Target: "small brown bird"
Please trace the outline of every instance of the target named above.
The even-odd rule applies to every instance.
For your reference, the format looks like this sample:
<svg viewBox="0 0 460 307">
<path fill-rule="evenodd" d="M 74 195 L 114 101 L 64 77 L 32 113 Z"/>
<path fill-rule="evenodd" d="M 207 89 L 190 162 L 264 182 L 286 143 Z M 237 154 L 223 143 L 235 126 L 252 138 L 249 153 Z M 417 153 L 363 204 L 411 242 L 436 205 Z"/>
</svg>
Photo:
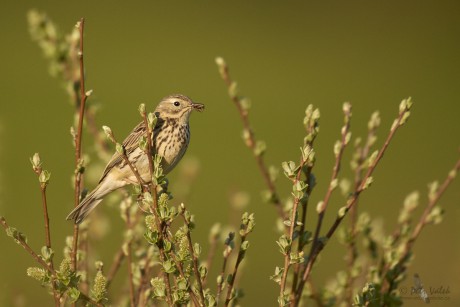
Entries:
<svg viewBox="0 0 460 307">
<path fill-rule="evenodd" d="M 195 103 L 189 98 L 183 95 L 178 94 L 168 96 L 162 99 L 155 110 L 158 120 L 153 130 L 153 153 L 162 156 L 162 166 L 164 174 L 168 173 L 174 168 L 184 155 L 190 141 L 189 117 L 193 110 L 201 111 L 204 110 L 204 105 L 199 103 Z M 130 184 L 138 184 L 137 178 L 123 158 L 121 154 L 115 153 L 107 165 L 97 187 L 67 216 L 67 220 L 74 219 L 76 224 L 81 223 L 84 219 L 102 200 L 105 196 L 115 190 Z M 148 158 L 144 152 L 139 146 L 139 141 L 142 136 L 146 136 L 146 129 L 144 122 L 140 122 L 133 130 L 123 142 L 128 159 L 137 169 L 142 179 L 147 183 L 151 182 Z"/>
</svg>

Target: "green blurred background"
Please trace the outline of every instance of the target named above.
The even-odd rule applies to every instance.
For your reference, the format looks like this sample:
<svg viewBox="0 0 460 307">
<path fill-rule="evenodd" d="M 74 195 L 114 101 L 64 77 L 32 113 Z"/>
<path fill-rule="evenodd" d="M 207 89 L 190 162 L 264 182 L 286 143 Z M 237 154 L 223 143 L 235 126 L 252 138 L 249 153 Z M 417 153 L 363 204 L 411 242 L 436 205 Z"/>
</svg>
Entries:
<svg viewBox="0 0 460 307">
<path fill-rule="evenodd" d="M 252 100 L 251 119 L 257 137 L 268 143 L 267 162 L 279 166 L 283 160 L 297 160 L 304 133 L 302 122 L 306 106 L 311 102 L 321 109 L 321 132 L 316 144 L 318 185 L 312 197 L 313 205 L 323 197 L 333 164 L 332 148 L 342 125 L 341 103 L 349 100 L 353 105 L 353 136 L 365 134 L 368 119 L 373 110 L 380 110 L 382 119 L 379 145 L 389 129 L 402 98 L 412 96 L 415 103 L 410 121 L 397 135 L 375 174 L 373 187 L 362 196 L 361 207 L 373 216 L 383 219 L 383 228 L 392 231 L 404 196 L 415 189 L 422 192 L 422 204 L 426 204 L 426 184 L 436 179 L 443 180 L 457 158 L 460 135 L 460 2 L 456 1 L 413 1 L 178 1 L 135 1 L 121 5 L 110 1 L 2 1 L 0 5 L 1 68 L 0 83 L 0 212 L 11 224 L 26 233 L 32 246 L 37 250 L 44 244 L 43 221 L 38 184 L 30 166 L 29 157 L 38 151 L 53 176 L 48 190 L 53 244 L 60 258 L 64 239 L 71 231 L 71 224 L 64 218 L 74 203 L 70 176 L 74 167 L 74 156 L 69 131 L 73 116 L 73 110 L 59 82 L 47 73 L 48 64 L 38 47 L 29 37 L 26 20 L 27 10 L 36 8 L 47 13 L 67 33 L 81 16 L 86 18 L 85 56 L 88 88 L 95 89 L 92 99 L 101 105 L 97 120 L 99 126 L 108 124 L 121 139 L 139 122 L 137 106 L 144 101 L 152 110 L 159 98 L 178 91 L 206 104 L 206 112 L 192 115 L 193 140 L 186 156 L 199 159 L 200 170 L 187 201 L 188 207 L 195 213 L 198 226 L 193 237 L 206 246 L 208 229 L 216 222 L 227 223 L 231 209 L 229 197 L 236 191 L 245 191 L 252 197 L 246 210 L 255 212 L 257 225 L 244 269 L 242 285 L 245 291 L 244 306 L 275 306 L 279 287 L 268 278 L 283 261 L 276 245 L 275 209 L 259 200 L 264 185 L 251 155 L 241 140 L 241 123 L 216 69 L 214 57 L 225 57 L 242 92 Z M 460 302 L 460 243 L 458 237 L 460 217 L 460 182 L 455 182 L 440 201 L 446 211 L 445 220 L 439 227 L 427 227 L 415 247 L 416 257 L 408 274 L 418 273 L 426 286 L 450 287 L 449 301 L 432 301 L 438 306 L 458 306 Z M 25 268 L 34 265 L 32 258 L 2 233 L 0 237 L 0 305 L 5 306 L 34 306 L 50 304 L 52 300 L 36 281 L 25 276 Z M 332 239 L 313 275 L 315 282 L 321 286 L 344 266 L 344 249 Z M 114 251 L 120 244 L 121 228 L 118 211 L 103 204 L 98 211 L 115 221 L 109 233 L 98 246 L 104 246 L 96 256 L 109 265 Z M 338 194 L 332 201 L 325 225 L 329 225 L 342 202 Z M 287 180 L 280 178 L 278 185 L 282 196 L 290 194 Z M 177 181 L 179 170 L 168 176 L 171 182 Z M 350 174 L 347 161 L 342 174 Z M 311 216 L 307 228 L 312 229 L 314 220 Z M 404 301 L 414 307 L 418 302 Z M 412 278 L 403 283 L 410 287 Z M 91 145 L 87 134 L 85 146 Z"/>
</svg>

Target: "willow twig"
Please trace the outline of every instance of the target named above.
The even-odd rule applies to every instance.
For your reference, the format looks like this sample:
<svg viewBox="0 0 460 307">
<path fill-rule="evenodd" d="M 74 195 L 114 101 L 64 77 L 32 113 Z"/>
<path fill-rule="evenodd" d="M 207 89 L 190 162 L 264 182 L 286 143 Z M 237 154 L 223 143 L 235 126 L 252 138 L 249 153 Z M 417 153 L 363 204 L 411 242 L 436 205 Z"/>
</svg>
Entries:
<svg viewBox="0 0 460 307">
<path fill-rule="evenodd" d="M 233 291 L 234 284 L 239 266 L 244 256 L 244 252 L 241 245 L 242 245 L 246 238 L 247 234 L 245 234 L 241 236 L 241 243 L 239 249 L 238 255 L 233 270 L 230 280 L 228 281 L 228 285 L 226 299 L 224 305 L 228 306 L 231 299 L 232 289 Z"/>
<path fill-rule="evenodd" d="M 301 200 L 301 197 L 295 197 L 290 220 L 289 235 L 289 239 L 291 243 L 284 255 L 284 268 L 282 277 L 280 283 L 280 297 L 283 297 L 286 283 L 287 277 L 291 262 L 291 252 L 292 244 L 294 237 L 294 231 L 297 224 L 297 214 L 298 206 Z M 293 180 L 293 187 L 299 182 L 302 173 L 302 169 L 307 161 L 307 159 L 302 157 L 301 160 L 298 172 L 296 176 L 295 180 Z"/>
<path fill-rule="evenodd" d="M 208 253 L 206 260 L 206 267 L 208 270 L 208 272 L 211 268 L 215 255 L 216 250 L 217 248 L 218 240 L 221 234 L 217 233 L 211 237 L 211 240 Z M 207 274 L 204 279 L 202 284 L 204 289 L 206 286 L 207 280 L 208 274 Z"/>
<path fill-rule="evenodd" d="M 187 227 L 186 236 L 187 236 L 188 246 L 189 252 L 192 258 L 193 266 L 195 277 L 198 287 L 199 294 L 201 301 L 200 303 L 203 305 L 205 304 L 205 300 L 203 292 L 203 287 L 201 277 L 198 268 L 198 259 L 194 250 L 191 235 L 191 230 L 190 219 L 186 218 L 185 214 L 185 207 L 182 203 L 181 206 L 181 210 L 182 208 L 181 214 Z"/>
<path fill-rule="evenodd" d="M 46 192 L 49 176 L 47 179 L 46 172 L 42 174 L 43 170 L 42 170 L 40 158 L 37 152 L 31 160 L 33 167 L 34 172 L 37 174 L 39 180 L 42 202 L 42 206 L 44 217 L 45 239 L 45 243 L 47 248 L 51 251 L 51 238 L 50 231 L 48 210 Z M 55 303 L 55 307 L 60 305 L 58 291 L 57 293 L 56 285 L 55 281 L 52 281 L 52 285 L 53 295 Z M 53 257 L 49 262 L 50 268 L 54 269 Z"/>
<path fill-rule="evenodd" d="M 376 131 L 380 124 L 379 112 L 374 112 L 368 124 L 368 132 L 365 144 L 362 148 L 357 144 L 356 152 L 357 156 L 354 180 L 354 189 L 357 190 L 362 183 L 363 175 L 365 167 L 365 163 L 369 156 L 370 150 L 376 139 Z M 347 245 L 348 251 L 347 263 L 348 271 L 346 284 L 347 284 L 344 300 L 351 303 L 353 294 L 353 285 L 355 280 L 355 276 L 352 272 L 358 253 L 356 244 L 357 232 L 356 228 L 358 213 L 358 208 L 359 202 L 357 201 L 355 205 L 350 209 L 350 239 Z"/>
<path fill-rule="evenodd" d="M 231 232 L 226 240 L 223 255 L 223 261 L 222 268 L 217 280 L 217 284 L 216 301 L 219 302 L 220 296 L 223 289 L 224 279 L 225 274 L 228 260 L 233 248 L 233 242 L 234 234 L 235 233 Z"/>
<path fill-rule="evenodd" d="M 84 41 L 83 37 L 84 31 L 84 18 L 81 18 L 77 25 L 80 36 L 80 42 L 78 55 L 79 59 L 80 82 L 79 86 L 80 90 L 80 96 L 79 115 L 77 131 L 75 138 L 75 166 L 76 164 L 74 189 L 75 191 L 75 207 L 79 206 L 80 200 L 81 181 L 83 170 L 81 164 L 82 131 L 85 112 L 85 107 L 86 101 L 91 92 L 86 92 L 85 89 L 84 60 L 83 61 Z M 79 225 L 74 223 L 73 242 L 73 246 L 71 258 L 73 271 L 77 271 L 77 253 L 78 245 Z"/>
<path fill-rule="evenodd" d="M 312 172 L 314 165 L 314 158 L 311 162 L 306 164 L 304 172 L 305 174 L 305 183 L 307 184 L 306 195 L 307 197 L 302 202 L 302 210 L 301 215 L 298 244 L 297 249 L 298 252 L 303 251 L 305 245 L 307 241 L 302 239 L 304 235 L 305 229 L 307 212 L 309 200 L 315 184 L 314 176 Z M 319 110 L 314 110 L 313 105 L 309 105 L 306 110 L 306 115 L 304 122 L 307 134 L 305 138 L 305 148 L 310 148 L 310 153 L 314 153 L 313 146 L 319 130 Z M 291 301 L 295 296 L 295 291 L 298 281 L 301 267 L 301 263 L 297 263 L 294 270 L 291 288 L 291 295 L 290 293 Z M 312 283 L 310 280 L 311 287 L 314 288 Z"/>
<path fill-rule="evenodd" d="M 18 244 L 22 246 L 36 261 L 52 275 L 54 281 L 58 279 L 56 271 L 49 265 L 43 259 L 43 258 L 38 255 L 27 243 L 23 238 L 19 237 L 15 237 L 14 239 L 16 240 Z M 80 297 L 84 300 L 94 305 L 99 307 L 103 307 L 103 305 L 95 301 L 85 294 L 84 293 L 80 293 Z M 10 227 L 4 217 L 0 217 L 0 223 L 4 228 L 6 232 Z"/>
<path fill-rule="evenodd" d="M 415 242 L 419 236 L 424 227 L 428 224 L 428 218 L 434 207 L 438 202 L 441 197 L 446 191 L 449 186 L 455 178 L 456 175 L 460 169 L 460 158 L 456 163 L 454 167 L 449 173 L 443 183 L 436 192 L 434 196 L 430 198 L 428 203 L 426 207 L 414 229 L 411 235 L 407 241 L 404 246 L 404 250 L 398 261 L 394 267 L 399 269 L 401 274 L 405 270 L 404 263 L 407 260 Z M 383 294 L 392 290 L 387 279 L 383 278 L 384 282 L 381 292 Z M 381 276 L 385 277 L 390 268 L 389 262 L 382 271 Z"/>
<path fill-rule="evenodd" d="M 178 270 L 181 277 L 185 280 L 187 280 L 187 278 L 183 270 L 182 264 L 177 259 L 176 255 L 171 251 L 169 254 L 170 256 L 173 260 Z M 187 290 L 194 304 L 194 306 L 198 307 L 202 306 L 198 300 L 198 299 L 190 286 L 189 286 Z"/>
<path fill-rule="evenodd" d="M 316 248 L 312 250 L 308 261 L 304 268 L 301 281 L 296 291 L 295 301 L 294 303 L 296 307 L 299 303 L 301 294 L 305 284 L 309 277 L 314 263 L 318 255 L 323 249 L 325 245 L 335 232 L 350 209 L 350 208 L 354 206 L 358 200 L 360 195 L 369 185 L 372 179 L 371 176 L 379 163 L 383 157 L 384 154 L 399 127 L 404 123 L 408 116 L 411 104 L 410 100 L 405 100 L 405 104 L 401 103 L 399 115 L 394 122 L 386 139 L 382 147 L 379 151 L 376 157 L 372 162 L 363 178 L 361 185 L 356 189 L 354 193 L 348 200 L 343 213 L 337 216 L 335 221 L 329 229 L 326 235 L 326 243 L 316 244 Z"/>
<path fill-rule="evenodd" d="M 162 263 L 164 263 L 166 259 L 165 251 L 163 246 L 164 234 L 163 224 L 158 217 L 158 201 L 157 186 L 153 180 L 154 174 L 154 167 L 152 159 L 154 151 L 153 150 L 153 141 L 152 132 L 148 124 L 147 115 L 145 109 L 140 112 L 146 129 L 147 145 L 147 152 L 149 165 L 150 177 L 152 181 L 150 187 L 150 191 L 153 200 L 151 210 L 159 229 L 159 242 L 158 246 Z M 173 303 L 171 287 L 169 279 L 169 274 L 163 271 L 162 272 L 163 279 L 166 286 L 167 292 L 166 299 L 170 307 Z"/>
<path fill-rule="evenodd" d="M 222 58 L 217 58 L 216 62 L 218 66 L 220 74 L 228 89 L 230 97 L 237 109 L 243 124 L 245 135 L 245 142 L 247 146 L 252 152 L 257 163 L 260 172 L 271 194 L 271 199 L 277 210 L 278 214 L 282 219 L 283 221 L 287 219 L 287 215 L 284 211 L 274 183 L 270 177 L 268 169 L 261 154 L 256 154 L 256 140 L 252 129 L 250 123 L 247 110 L 244 110 L 241 99 L 236 93 L 233 93 L 236 83 L 231 79 L 228 66 Z"/>
<path fill-rule="evenodd" d="M 132 259 L 131 238 L 127 243 L 127 254 L 128 278 L 130 298 L 130 306 L 132 307 L 136 306 L 135 298 L 134 293 L 133 272 L 132 271 Z M 130 213 L 130 207 L 128 206 L 126 210 L 126 224 L 128 231 L 132 231 L 133 226 L 131 222 Z"/>
</svg>

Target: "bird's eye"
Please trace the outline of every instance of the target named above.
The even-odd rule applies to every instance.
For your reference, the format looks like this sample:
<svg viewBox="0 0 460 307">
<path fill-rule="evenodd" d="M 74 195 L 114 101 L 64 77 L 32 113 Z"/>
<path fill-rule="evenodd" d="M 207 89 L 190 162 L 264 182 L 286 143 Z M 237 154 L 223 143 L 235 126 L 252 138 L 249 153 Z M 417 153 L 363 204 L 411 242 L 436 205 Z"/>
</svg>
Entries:
<svg viewBox="0 0 460 307">
<path fill-rule="evenodd" d="M 174 104 L 174 106 L 179 107 L 180 106 L 180 102 L 179 101 L 175 101 Z"/>
</svg>

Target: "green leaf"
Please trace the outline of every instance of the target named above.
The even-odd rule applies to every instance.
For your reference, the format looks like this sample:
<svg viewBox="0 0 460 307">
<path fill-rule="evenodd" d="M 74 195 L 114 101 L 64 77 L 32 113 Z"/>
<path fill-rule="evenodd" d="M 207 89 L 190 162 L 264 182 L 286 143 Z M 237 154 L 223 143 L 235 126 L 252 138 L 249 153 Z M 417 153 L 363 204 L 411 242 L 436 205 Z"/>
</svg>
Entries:
<svg viewBox="0 0 460 307">
<path fill-rule="evenodd" d="M 34 171 L 38 172 L 41 168 L 42 163 L 40 158 L 39 153 L 35 153 L 33 157 L 31 158 L 30 159 L 32 166 Z"/>
<path fill-rule="evenodd" d="M 51 173 L 46 170 L 44 170 L 40 173 L 39 178 L 39 182 L 42 184 L 46 184 L 44 185 L 48 184 L 51 174 Z"/>
<path fill-rule="evenodd" d="M 175 270 L 175 265 L 172 260 L 168 259 L 162 263 L 163 269 L 166 273 L 174 273 L 176 269 Z"/>
<path fill-rule="evenodd" d="M 41 253 L 43 258 L 46 262 L 50 262 L 52 260 L 54 253 L 54 251 L 50 248 L 46 247 L 48 246 L 43 246 L 41 249 Z"/>
<path fill-rule="evenodd" d="M 277 243 L 280 249 L 280 252 L 284 255 L 286 255 L 291 246 L 291 241 L 286 235 L 282 235 L 276 243 Z"/>
<path fill-rule="evenodd" d="M 80 291 L 76 288 L 72 287 L 67 290 L 67 293 L 69 300 L 70 303 L 74 303 L 78 300 L 80 296 Z"/>
<path fill-rule="evenodd" d="M 158 118 L 155 113 L 149 113 L 147 118 L 149 127 L 150 129 L 151 130 L 152 130 L 154 126 L 155 128 Z"/>
<path fill-rule="evenodd" d="M 144 234 L 144 238 L 146 239 L 149 244 L 153 245 L 157 243 L 159 238 L 159 233 L 156 231 L 151 231 L 149 228 Z"/>
<path fill-rule="evenodd" d="M 27 243 L 27 238 L 24 234 L 13 227 L 8 227 L 6 230 L 6 235 L 14 239 L 14 241 L 18 244 L 20 244 L 20 242 L 24 242 Z"/>
<path fill-rule="evenodd" d="M 280 285 L 282 277 L 284 270 L 284 268 L 281 268 L 277 266 L 276 268 L 275 266 L 275 274 L 270 276 L 270 280 L 272 280 Z"/>
<path fill-rule="evenodd" d="M 194 256 L 198 258 L 199 257 L 200 257 L 202 251 L 201 247 L 199 243 L 194 243 L 193 249 L 194 255 Z"/>
</svg>

